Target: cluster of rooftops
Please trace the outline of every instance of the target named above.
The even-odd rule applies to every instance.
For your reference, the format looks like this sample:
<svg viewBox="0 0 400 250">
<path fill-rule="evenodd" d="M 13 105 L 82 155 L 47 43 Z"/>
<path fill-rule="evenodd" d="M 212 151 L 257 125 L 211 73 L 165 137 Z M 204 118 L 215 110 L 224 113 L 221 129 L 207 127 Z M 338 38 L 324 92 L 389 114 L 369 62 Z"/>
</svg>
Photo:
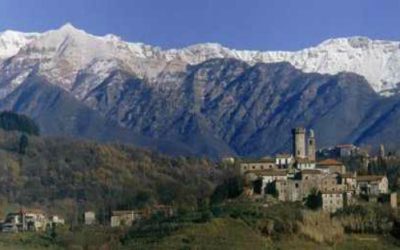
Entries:
<svg viewBox="0 0 400 250">
<path fill-rule="evenodd" d="M 240 164 L 240 171 L 249 185 L 251 189 L 249 193 L 253 195 L 266 195 L 266 190 L 275 190 L 279 191 L 279 199 L 286 201 L 295 201 L 302 200 L 309 195 L 313 188 L 320 191 L 324 200 L 324 208 L 330 211 L 334 211 L 353 201 L 354 197 L 364 194 L 371 197 L 375 197 L 388 192 L 388 181 L 386 176 L 370 175 L 359 175 L 355 172 L 347 172 L 346 167 L 341 161 L 331 158 L 326 158 L 318 161 L 316 155 L 316 142 L 313 130 L 309 131 L 309 137 L 306 141 L 306 130 L 302 128 L 293 129 L 293 154 L 278 154 L 274 157 L 266 157 L 254 160 L 243 160 Z M 356 150 L 354 146 L 342 146 L 338 148 L 345 154 L 350 152 L 346 150 Z M 261 183 L 261 187 L 256 188 L 255 183 Z M 331 200 L 336 197 L 338 200 Z"/>
</svg>

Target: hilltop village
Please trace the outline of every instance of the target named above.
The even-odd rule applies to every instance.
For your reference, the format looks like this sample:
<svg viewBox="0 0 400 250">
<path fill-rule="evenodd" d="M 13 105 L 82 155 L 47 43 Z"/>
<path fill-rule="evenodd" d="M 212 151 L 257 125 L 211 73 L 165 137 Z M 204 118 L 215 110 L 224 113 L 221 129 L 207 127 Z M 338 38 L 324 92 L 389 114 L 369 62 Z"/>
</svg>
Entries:
<svg viewBox="0 0 400 250">
<path fill-rule="evenodd" d="M 245 161 L 240 164 L 240 173 L 244 177 L 247 184 L 246 194 L 251 197 L 256 198 L 262 198 L 269 195 L 274 196 L 281 201 L 304 201 L 307 197 L 316 196 L 320 198 L 322 204 L 322 209 L 332 213 L 346 206 L 355 204 L 359 197 L 369 202 L 377 201 L 382 197 L 389 194 L 388 179 L 386 175 L 359 175 L 356 171 L 352 172 L 348 171 L 345 165 L 337 159 L 330 158 L 326 158 L 322 160 L 317 160 L 316 138 L 313 130 L 306 131 L 304 128 L 296 128 L 292 130 L 292 137 L 293 143 L 292 150 L 292 154 L 278 154 L 273 158 L 266 157 L 255 161 Z M 327 156 L 337 155 L 340 156 L 349 156 L 357 152 L 358 148 L 352 145 L 339 145 L 333 149 L 325 150 L 321 150 L 321 153 Z M 394 192 L 389 198 L 393 207 L 397 206 L 397 196 Z M 368 159 L 367 157 L 364 164 L 368 165 Z M 380 152 L 384 154 L 383 146 Z"/>
</svg>

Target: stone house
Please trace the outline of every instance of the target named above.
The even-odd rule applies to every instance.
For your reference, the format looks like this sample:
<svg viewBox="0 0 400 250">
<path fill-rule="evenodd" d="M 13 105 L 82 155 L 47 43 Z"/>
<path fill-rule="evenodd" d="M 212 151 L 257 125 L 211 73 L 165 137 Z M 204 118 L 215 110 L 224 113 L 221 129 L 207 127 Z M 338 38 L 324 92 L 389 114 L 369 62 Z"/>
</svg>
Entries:
<svg viewBox="0 0 400 250">
<path fill-rule="evenodd" d="M 260 194 L 265 196 L 265 192 L 268 186 L 272 184 L 273 182 L 278 180 L 282 181 L 286 181 L 288 179 L 287 174 L 287 170 L 261 170 L 259 171 L 251 171 L 251 173 L 246 174 L 248 175 L 252 175 L 247 179 L 252 179 L 254 181 L 261 181 Z M 257 177 L 255 179 L 254 175 L 255 176 Z"/>
<path fill-rule="evenodd" d="M 337 145 L 335 148 L 335 152 L 336 150 L 337 157 L 348 157 L 354 154 L 357 149 L 357 147 L 355 145 L 351 144 L 344 144 L 340 145 Z"/>
<path fill-rule="evenodd" d="M 302 201 L 305 195 L 303 191 L 302 184 L 302 180 L 289 179 L 287 180 L 278 180 L 274 182 L 275 187 L 278 193 L 278 199 L 281 201 L 289 201 L 293 202 L 298 201 Z"/>
<path fill-rule="evenodd" d="M 32 209 L 27 210 L 21 210 L 20 212 L 16 212 L 7 214 L 6 218 L 2 226 L 2 232 L 13 232 L 36 231 L 41 231 L 45 230 L 48 223 L 48 221 L 44 213 L 40 210 Z"/>
<path fill-rule="evenodd" d="M 304 181 L 317 181 L 321 180 L 321 179 L 324 175 L 323 171 L 322 171 L 318 169 L 306 169 L 300 172 L 300 178 Z"/>
<path fill-rule="evenodd" d="M 357 193 L 360 194 L 371 196 L 377 196 L 381 194 L 387 194 L 389 191 L 388 184 L 388 180 L 386 176 L 370 175 L 366 175 L 364 176 L 357 176 L 356 180 L 357 182 Z"/>
<path fill-rule="evenodd" d="M 278 168 L 282 169 L 286 169 L 291 167 L 294 163 L 294 157 L 290 154 L 277 154 L 275 158 L 275 163 L 278 167 Z"/>
<path fill-rule="evenodd" d="M 61 225 L 65 224 L 65 220 L 61 217 L 57 215 L 53 215 L 49 217 L 49 223 L 51 223 L 53 225 L 57 224 L 61 224 Z"/>
<path fill-rule="evenodd" d="M 321 192 L 322 198 L 322 209 L 325 211 L 332 213 L 336 212 L 339 209 L 343 208 L 344 204 L 344 196 L 342 191 L 323 191 Z"/>
<path fill-rule="evenodd" d="M 84 224 L 87 225 L 91 225 L 96 224 L 96 221 L 95 212 L 91 211 L 86 211 L 84 214 Z"/>
<path fill-rule="evenodd" d="M 278 169 L 278 167 L 276 164 L 274 159 L 270 158 L 264 158 L 257 161 L 250 161 L 244 162 L 240 164 L 240 172 L 242 175 L 253 171 L 267 170 Z"/>
<path fill-rule="evenodd" d="M 346 185 L 348 191 L 349 190 L 355 191 L 357 188 L 357 172 L 348 172 L 346 173 L 341 175 L 342 180 L 341 182 Z"/>
<path fill-rule="evenodd" d="M 316 166 L 315 161 L 310 160 L 307 158 L 297 158 L 295 163 L 295 167 L 300 170 L 311 169 L 315 169 Z"/>
<path fill-rule="evenodd" d="M 323 192 L 329 192 L 327 191 L 333 192 L 337 191 L 344 192 L 346 189 L 346 185 L 342 184 L 341 183 L 340 175 L 336 173 L 332 174 L 325 175 L 320 182 L 319 189 Z"/>
<path fill-rule="evenodd" d="M 346 170 L 344 164 L 336 160 L 332 159 L 327 159 L 317 163 L 317 168 L 320 169 L 327 169 L 329 173 L 334 173 L 345 174 Z"/>
<path fill-rule="evenodd" d="M 130 226 L 136 221 L 142 218 L 142 213 L 138 211 L 132 210 L 121 210 L 119 211 L 114 211 L 112 212 L 111 221 L 111 227 Z"/>
</svg>

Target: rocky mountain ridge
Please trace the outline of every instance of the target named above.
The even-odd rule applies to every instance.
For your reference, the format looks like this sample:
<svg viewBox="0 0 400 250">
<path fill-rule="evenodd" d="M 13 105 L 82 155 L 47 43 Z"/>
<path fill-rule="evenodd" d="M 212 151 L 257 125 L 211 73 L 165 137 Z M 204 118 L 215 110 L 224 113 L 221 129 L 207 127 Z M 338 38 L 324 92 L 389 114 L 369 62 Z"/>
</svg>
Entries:
<svg viewBox="0 0 400 250">
<path fill-rule="evenodd" d="M 259 63 L 270 63 L 287 61 L 297 68 L 305 72 L 336 74 L 342 72 L 352 72 L 364 76 L 376 92 L 386 95 L 390 95 L 392 90 L 397 88 L 397 83 L 400 83 L 400 42 L 395 41 L 372 40 L 365 37 L 356 37 L 329 39 L 314 47 L 292 52 L 284 51 L 251 51 L 230 49 L 214 43 L 199 44 L 180 49 L 161 50 L 161 48 L 143 44 L 126 42 L 114 35 L 108 35 L 101 37 L 92 35 L 76 28 L 70 24 L 66 24 L 57 30 L 53 30 L 39 34 L 26 34 L 9 31 L 0 34 L 0 59 L 6 59 L 14 56 L 25 64 L 38 60 L 47 62 L 40 66 L 41 73 L 65 89 L 71 89 L 73 81 L 79 71 L 90 71 L 98 75 L 108 75 L 109 71 L 115 67 L 124 68 L 139 76 L 157 81 L 157 77 L 165 71 L 171 71 L 181 70 L 187 65 L 195 65 L 211 59 L 220 58 L 232 58 L 247 62 L 252 65 Z M 60 62 L 68 64 L 60 72 Z"/>
<path fill-rule="evenodd" d="M 398 74 L 399 42 L 375 41 L 359 37 L 329 40 L 315 47 L 296 52 L 262 52 L 230 50 L 217 44 L 201 44 L 178 50 L 166 50 L 138 43 L 128 43 L 113 35 L 101 37 L 93 36 L 68 24 L 59 29 L 32 35 L 25 39 L 16 38 L 13 55 L 10 51 L 0 59 L 0 109 L 16 111 L 33 117 L 41 126 L 45 134 L 80 137 L 92 139 L 128 143 L 161 151 L 170 154 L 203 155 L 215 158 L 228 155 L 261 156 L 290 150 L 290 131 L 292 127 L 301 126 L 315 129 L 319 147 L 340 143 L 375 144 L 385 143 L 389 148 L 397 148 L 400 97 L 395 83 L 399 78 Z M 1 32 L 0 41 L 6 36 Z"/>
</svg>

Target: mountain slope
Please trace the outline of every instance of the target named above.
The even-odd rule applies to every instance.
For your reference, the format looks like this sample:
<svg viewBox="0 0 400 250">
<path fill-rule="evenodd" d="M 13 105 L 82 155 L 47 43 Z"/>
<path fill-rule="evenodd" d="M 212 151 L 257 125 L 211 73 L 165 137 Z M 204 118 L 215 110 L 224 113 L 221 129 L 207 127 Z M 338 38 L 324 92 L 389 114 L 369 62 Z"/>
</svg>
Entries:
<svg viewBox="0 0 400 250">
<path fill-rule="evenodd" d="M 351 134 L 358 129 L 370 109 L 379 102 L 380 98 L 369 86 L 363 77 L 349 73 L 343 73 L 335 76 L 303 73 L 287 63 L 249 65 L 235 59 L 215 59 L 188 68 L 185 74 L 180 74 L 173 77 L 178 88 L 168 91 L 161 87 L 164 83 L 154 85 L 125 74 L 116 73 L 99 87 L 86 96 L 85 103 L 104 114 L 108 119 L 116 121 L 124 127 L 128 127 L 139 133 L 154 137 L 171 138 L 187 143 L 189 138 L 200 137 L 204 140 L 196 140 L 197 144 L 205 140 L 220 150 L 224 142 L 237 154 L 257 156 L 276 152 L 280 150 L 290 150 L 290 129 L 297 126 L 315 127 L 319 141 L 319 146 L 325 146 L 347 142 Z"/>
<path fill-rule="evenodd" d="M 105 119 L 98 113 L 77 100 L 64 90 L 50 84 L 39 77 L 31 75 L 19 88 L 6 98 L 0 101 L 0 109 L 12 111 L 28 115 L 34 119 L 39 125 L 43 134 L 52 136 L 75 137 L 111 142 L 129 143 L 141 147 L 152 149 L 172 155 L 180 155 L 178 154 L 192 155 L 198 153 L 193 151 L 185 145 L 178 142 L 160 139 L 155 139 L 137 134 L 130 130 L 119 126 L 113 122 Z"/>
<path fill-rule="evenodd" d="M 100 140 L 126 142 L 174 154 L 203 155 L 215 158 L 227 155 L 258 156 L 290 150 L 290 129 L 298 125 L 316 129 L 319 146 L 328 146 L 339 143 L 384 143 L 397 135 L 397 109 L 400 99 L 396 83 L 400 81 L 400 42 L 395 42 L 372 40 L 360 37 L 333 39 L 314 47 L 295 52 L 264 52 L 231 50 L 216 44 L 200 44 L 181 49 L 166 50 L 138 43 L 128 43 L 112 35 L 101 37 L 93 36 L 68 24 L 59 29 L 32 35 L 18 34 L 5 59 L 0 57 L 0 109 L 8 109 L 32 116 L 44 128 L 44 134 L 81 137 Z M 390 146 L 395 147 L 398 142 L 393 142 Z M 2 33 L 0 39 L 7 37 Z"/>
</svg>

